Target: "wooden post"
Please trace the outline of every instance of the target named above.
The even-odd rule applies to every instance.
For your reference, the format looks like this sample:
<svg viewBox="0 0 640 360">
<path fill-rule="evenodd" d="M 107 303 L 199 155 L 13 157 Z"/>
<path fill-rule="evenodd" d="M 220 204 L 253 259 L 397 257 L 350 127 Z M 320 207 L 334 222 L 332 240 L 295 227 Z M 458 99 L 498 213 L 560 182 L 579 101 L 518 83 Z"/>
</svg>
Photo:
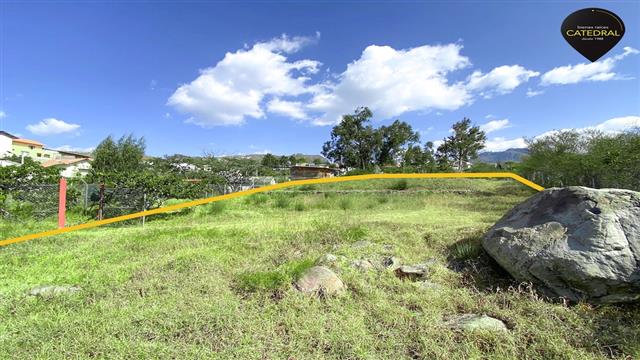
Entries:
<svg viewBox="0 0 640 360">
<path fill-rule="evenodd" d="M 59 200 L 58 223 L 58 228 L 65 228 L 66 202 L 66 197 L 67 183 L 66 178 L 60 178 L 59 187 Z"/>
</svg>

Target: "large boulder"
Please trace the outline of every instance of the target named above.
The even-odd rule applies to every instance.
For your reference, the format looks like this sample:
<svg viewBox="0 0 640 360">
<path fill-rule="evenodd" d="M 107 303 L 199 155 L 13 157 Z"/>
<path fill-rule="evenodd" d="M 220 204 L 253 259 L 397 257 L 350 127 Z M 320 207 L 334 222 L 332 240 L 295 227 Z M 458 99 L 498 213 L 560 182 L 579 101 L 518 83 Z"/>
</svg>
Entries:
<svg viewBox="0 0 640 360">
<path fill-rule="evenodd" d="M 587 301 L 595 303 L 615 303 L 636 301 L 640 299 L 640 193 L 628 190 L 606 189 L 599 190 L 582 187 L 550 188 L 537 194 L 511 210 L 489 230 L 482 241 L 482 245 L 489 255 L 518 280 L 533 282 L 547 295 L 567 298 L 572 301 Z"/>
</svg>

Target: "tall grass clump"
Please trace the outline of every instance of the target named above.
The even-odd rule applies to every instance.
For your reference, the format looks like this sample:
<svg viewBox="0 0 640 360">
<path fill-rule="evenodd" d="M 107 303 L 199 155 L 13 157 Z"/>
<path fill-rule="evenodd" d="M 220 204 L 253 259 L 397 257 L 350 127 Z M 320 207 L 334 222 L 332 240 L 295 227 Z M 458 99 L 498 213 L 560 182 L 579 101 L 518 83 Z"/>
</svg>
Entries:
<svg viewBox="0 0 640 360">
<path fill-rule="evenodd" d="M 397 181 L 389 186 L 388 189 L 393 190 L 401 191 L 402 190 L 406 190 L 408 187 L 408 181 L 405 179 L 401 179 Z"/>
</svg>

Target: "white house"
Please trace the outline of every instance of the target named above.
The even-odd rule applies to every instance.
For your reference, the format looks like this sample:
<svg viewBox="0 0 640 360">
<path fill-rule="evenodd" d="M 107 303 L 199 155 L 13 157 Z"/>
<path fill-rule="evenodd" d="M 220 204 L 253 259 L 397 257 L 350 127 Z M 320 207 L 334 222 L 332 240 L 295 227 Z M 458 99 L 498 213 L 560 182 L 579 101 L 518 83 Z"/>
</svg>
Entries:
<svg viewBox="0 0 640 360">
<path fill-rule="evenodd" d="M 66 178 L 69 178 L 77 176 L 86 176 L 89 172 L 91 168 L 90 162 L 91 158 L 78 158 L 76 159 L 69 159 L 51 160 L 43 163 L 42 166 L 45 167 L 51 167 L 53 166 L 62 168 L 61 175 Z"/>
<path fill-rule="evenodd" d="M 4 131 L 0 131 L 0 157 L 2 157 L 9 156 L 12 152 L 12 146 L 13 140 L 18 138 L 18 137 Z"/>
</svg>

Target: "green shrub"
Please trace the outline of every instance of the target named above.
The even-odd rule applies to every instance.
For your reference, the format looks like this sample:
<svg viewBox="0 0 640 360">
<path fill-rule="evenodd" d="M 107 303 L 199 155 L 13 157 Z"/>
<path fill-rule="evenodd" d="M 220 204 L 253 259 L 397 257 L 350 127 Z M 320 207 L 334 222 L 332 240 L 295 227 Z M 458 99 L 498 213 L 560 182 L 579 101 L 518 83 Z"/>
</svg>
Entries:
<svg viewBox="0 0 640 360">
<path fill-rule="evenodd" d="M 408 181 L 405 179 L 400 179 L 393 184 L 388 187 L 388 189 L 393 190 L 399 190 L 397 191 L 406 190 L 408 187 Z"/>
<path fill-rule="evenodd" d="M 274 290 L 282 288 L 287 282 L 287 278 L 285 274 L 275 271 L 271 271 L 267 272 L 261 272 L 245 273 L 238 276 L 238 287 L 245 291 L 251 292 L 269 290 Z"/>
<path fill-rule="evenodd" d="M 465 260 L 477 257 L 481 254 L 482 249 L 480 243 L 480 239 L 475 237 L 471 237 L 462 240 L 454 244 L 450 248 L 450 254 L 452 258 L 459 260 Z"/>
<path fill-rule="evenodd" d="M 206 215 L 216 215 L 221 214 L 224 210 L 226 206 L 226 204 L 218 201 L 219 202 L 215 202 L 204 205 L 198 207 L 196 211 L 196 214 L 201 216 Z"/>
<path fill-rule="evenodd" d="M 298 190 L 301 191 L 312 191 L 317 190 L 317 186 L 313 184 L 305 184 L 307 185 L 302 185 L 298 187 Z"/>
<path fill-rule="evenodd" d="M 275 200 L 274 206 L 281 209 L 288 208 L 290 203 L 290 199 L 288 197 L 281 195 L 280 195 L 276 197 Z"/>
<path fill-rule="evenodd" d="M 295 210 L 298 211 L 304 211 L 306 208 L 304 204 L 305 203 L 299 202 L 297 202 L 294 207 Z"/>
</svg>

